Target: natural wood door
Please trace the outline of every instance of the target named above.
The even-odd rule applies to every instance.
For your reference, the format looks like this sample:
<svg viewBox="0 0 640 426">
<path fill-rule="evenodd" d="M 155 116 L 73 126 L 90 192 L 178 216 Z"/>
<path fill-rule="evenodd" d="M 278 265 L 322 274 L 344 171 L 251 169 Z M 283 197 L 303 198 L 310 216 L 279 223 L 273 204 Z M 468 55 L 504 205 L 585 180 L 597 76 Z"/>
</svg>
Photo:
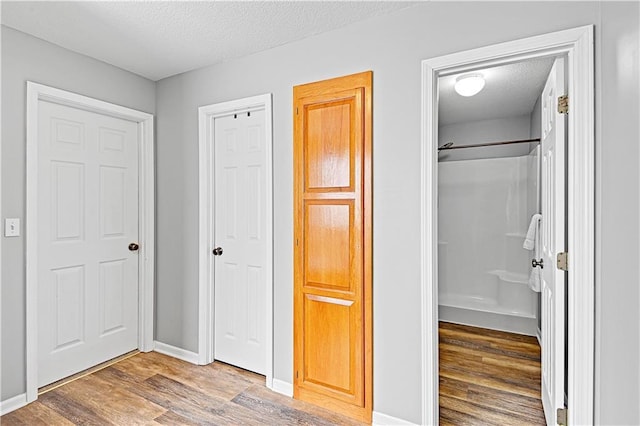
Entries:
<svg viewBox="0 0 640 426">
<path fill-rule="evenodd" d="M 137 348 L 138 341 L 138 252 L 130 244 L 138 241 L 138 125 L 133 122 L 40 100 L 38 130 L 38 247 L 37 251 L 38 281 L 38 387 L 46 385 Z"/>
<path fill-rule="evenodd" d="M 265 270 L 268 242 L 264 235 L 267 224 L 265 215 L 266 199 L 265 110 L 255 110 L 214 118 L 215 140 L 215 204 L 215 234 L 214 238 L 215 250 L 211 255 L 215 257 L 215 343 L 214 347 L 215 359 L 264 375 L 266 368 L 266 349 L 265 342 L 266 328 L 265 313 L 266 281 Z"/>
<path fill-rule="evenodd" d="M 542 392 L 542 400 L 546 418 L 548 424 L 556 424 L 556 413 L 558 408 L 564 407 L 565 347 L 565 285 L 566 273 L 556 267 L 556 255 L 565 249 L 565 116 L 557 111 L 557 98 L 565 94 L 564 73 L 564 59 L 558 58 L 554 63 L 542 94 L 541 185 L 541 206 L 542 210 L 541 231 L 541 256 L 544 266 L 541 272 L 542 280 L 541 308 Z"/>
<path fill-rule="evenodd" d="M 349 76 L 294 87 L 294 380 L 294 397 L 311 402 L 364 421 L 371 421 L 372 386 L 371 262 L 371 94 L 372 72 L 366 72 Z"/>
</svg>

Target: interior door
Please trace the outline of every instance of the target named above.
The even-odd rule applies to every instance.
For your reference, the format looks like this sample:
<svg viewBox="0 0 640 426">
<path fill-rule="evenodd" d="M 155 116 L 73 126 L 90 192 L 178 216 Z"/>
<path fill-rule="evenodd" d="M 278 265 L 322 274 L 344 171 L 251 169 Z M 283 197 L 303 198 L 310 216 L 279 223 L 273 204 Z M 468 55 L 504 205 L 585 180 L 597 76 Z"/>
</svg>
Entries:
<svg viewBox="0 0 640 426">
<path fill-rule="evenodd" d="M 134 246 L 129 250 L 130 243 L 136 243 L 138 238 L 138 127 L 136 123 L 40 100 L 38 130 L 38 246 L 37 250 L 38 282 L 38 387 L 46 385 L 137 348 L 138 344 L 138 256 Z"/>
<path fill-rule="evenodd" d="M 215 281 L 214 300 L 215 333 L 214 358 L 264 375 L 266 367 L 266 349 L 265 340 L 267 323 L 265 317 L 266 278 L 265 271 L 267 244 L 264 233 L 267 225 L 264 213 L 266 206 L 265 123 L 265 110 L 258 110 L 239 113 L 214 119 L 215 205 L 214 247 L 212 253 L 215 257 L 214 272 Z"/>
<path fill-rule="evenodd" d="M 364 421 L 371 420 L 371 212 L 371 72 L 294 87 L 294 393 L 294 397 L 315 403 Z"/>
<path fill-rule="evenodd" d="M 541 299 L 542 303 L 542 346 L 542 399 L 547 425 L 556 424 L 556 410 L 564 406 L 565 344 L 565 287 L 566 273 L 556 267 L 556 254 L 565 250 L 565 115 L 559 113 L 557 108 L 558 97 L 565 94 L 564 60 L 560 57 L 554 63 L 542 94 L 542 113 L 541 164 L 542 186 L 541 254 L 543 262 Z"/>
</svg>

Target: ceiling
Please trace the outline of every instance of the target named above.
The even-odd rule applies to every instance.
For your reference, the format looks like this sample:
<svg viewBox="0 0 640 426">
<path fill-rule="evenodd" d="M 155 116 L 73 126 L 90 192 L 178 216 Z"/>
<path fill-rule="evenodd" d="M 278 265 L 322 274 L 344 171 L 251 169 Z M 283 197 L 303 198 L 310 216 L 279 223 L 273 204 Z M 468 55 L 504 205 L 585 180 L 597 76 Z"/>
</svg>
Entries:
<svg viewBox="0 0 640 426">
<path fill-rule="evenodd" d="M 265 50 L 373 17 L 411 6 L 413 2 L 367 1 L 271 1 L 267 2 L 247 1 L 137 1 L 131 2 L 109 1 L 69 1 L 15 2 L 1 1 L 2 24 L 53 43 L 68 49 L 100 60 L 156 81 L 169 76 Z"/>
<path fill-rule="evenodd" d="M 454 89 L 455 79 L 459 74 L 439 78 L 439 125 L 445 125 L 466 122 L 518 116 L 531 113 L 536 102 L 542 91 L 553 62 L 554 58 L 542 58 L 476 71 L 482 73 L 486 83 L 482 91 L 473 97 L 464 97 L 457 94 Z"/>
</svg>

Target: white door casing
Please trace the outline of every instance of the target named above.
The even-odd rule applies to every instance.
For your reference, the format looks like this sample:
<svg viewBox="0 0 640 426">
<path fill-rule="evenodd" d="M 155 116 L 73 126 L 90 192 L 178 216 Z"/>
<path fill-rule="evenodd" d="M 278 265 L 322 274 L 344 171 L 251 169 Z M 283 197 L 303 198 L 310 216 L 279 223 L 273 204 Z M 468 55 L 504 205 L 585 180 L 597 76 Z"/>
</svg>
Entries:
<svg viewBox="0 0 640 426">
<path fill-rule="evenodd" d="M 214 118 L 215 199 L 214 208 L 214 245 L 222 250 L 221 254 L 215 255 L 214 284 L 215 359 L 261 374 L 265 373 L 266 354 L 265 337 L 265 301 L 266 289 L 265 270 L 267 241 L 263 238 L 266 222 L 264 213 L 265 205 L 265 110 L 256 110 Z"/>
<path fill-rule="evenodd" d="M 594 416 L 594 353 L 595 345 L 594 286 L 595 240 L 594 103 L 594 26 L 586 26 L 493 45 L 424 60 L 422 64 L 422 87 L 421 232 L 421 264 L 422 380 L 422 424 L 438 424 L 438 354 L 437 259 L 437 205 L 438 77 L 535 58 L 567 56 L 567 82 L 570 110 L 567 121 L 567 214 L 568 286 L 571 290 L 567 296 L 568 308 L 568 420 L 569 424 L 592 424 Z"/>
<path fill-rule="evenodd" d="M 216 138 L 215 121 L 220 118 L 235 114 L 254 114 L 254 111 L 264 111 L 263 121 L 264 147 L 261 153 L 264 170 L 264 204 L 262 212 L 264 228 L 261 235 L 265 242 L 263 314 L 258 317 L 259 324 L 264 328 L 264 372 L 267 387 L 272 388 L 273 382 L 273 238 L 272 193 L 273 189 L 272 174 L 272 106 L 271 93 L 199 107 L 199 332 L 198 363 L 202 365 L 213 362 L 216 352 L 217 328 L 215 307 L 216 285 L 215 279 L 217 256 L 213 256 L 212 249 L 217 247 L 215 237 L 218 233 L 215 220 L 216 202 L 214 191 L 218 183 L 215 155 Z M 223 260 L 229 251 L 223 247 L 223 254 L 219 258 Z"/>
<path fill-rule="evenodd" d="M 138 348 L 138 252 L 128 250 L 129 243 L 138 243 L 138 135 L 136 123 L 41 100 L 39 105 L 38 150 L 38 272 L 38 388 Z"/>
<path fill-rule="evenodd" d="M 540 227 L 541 257 L 543 261 L 543 267 L 541 271 L 542 286 L 541 295 L 541 362 L 542 400 L 547 424 L 556 424 L 556 409 L 564 407 L 565 339 L 565 272 L 556 268 L 556 254 L 565 250 L 565 115 L 559 113 L 557 107 L 558 97 L 565 94 L 564 71 L 564 59 L 558 57 L 553 65 L 543 91 L 541 101 L 542 110 L 541 137 L 541 204 L 542 218 Z"/>
<path fill-rule="evenodd" d="M 77 290 L 80 280 L 93 281 L 93 306 L 86 306 L 83 310 L 96 309 L 94 323 L 84 330 L 65 327 L 73 323 L 73 318 L 81 313 L 74 299 L 60 300 L 61 320 L 53 330 L 54 336 L 43 336 L 43 345 L 61 345 L 56 353 L 82 346 L 77 340 L 79 332 L 105 337 L 120 335 L 124 327 L 129 334 L 126 345 L 118 348 L 131 347 L 130 338 L 134 335 L 133 346 L 142 351 L 153 351 L 154 249 L 154 216 L 153 115 L 62 90 L 27 81 L 27 159 L 26 212 L 26 385 L 27 403 L 37 399 L 40 345 L 39 324 L 43 324 L 40 307 L 50 311 L 57 306 L 46 302 L 50 294 L 39 294 L 40 290 L 49 291 L 40 285 L 54 277 L 63 295 L 66 290 Z M 122 192 L 123 178 L 136 181 L 138 190 L 121 200 L 128 208 L 128 215 L 133 215 L 140 247 L 137 254 L 130 253 L 124 244 L 124 254 L 120 252 L 100 265 L 83 266 L 82 261 L 62 262 L 49 277 L 39 267 L 43 250 L 43 265 L 71 256 L 80 255 L 80 251 L 72 248 L 80 237 L 94 241 L 82 256 L 86 258 L 89 253 L 111 256 L 117 239 L 133 236 L 131 229 L 125 229 L 124 236 L 117 236 L 123 217 L 115 213 L 122 207 L 117 203 L 110 203 L 99 213 L 96 202 L 101 198 L 112 198 L 108 194 Z M 97 159 L 84 158 L 77 152 L 78 132 L 103 136 L 95 148 L 103 167 L 99 167 Z M 56 116 L 57 123 L 53 128 L 58 134 L 44 134 L 40 125 L 47 115 L 48 106 L 56 110 L 55 115 L 64 115 L 65 107 L 74 110 L 84 118 L 80 120 Z M 121 297 L 131 298 L 136 306 L 122 311 L 96 305 L 95 298 L 101 295 L 112 301 Z M 122 129 L 113 128 L 124 123 L 128 133 L 133 133 L 135 165 L 116 152 L 122 144 L 133 141 L 123 137 Z M 40 243 L 53 245 L 53 241 L 47 241 L 47 227 L 53 229 L 57 227 L 56 234 L 63 249 L 40 249 Z M 121 287 L 99 286 L 121 282 L 122 273 L 130 281 L 133 274 L 138 285 L 133 290 Z M 49 169 L 55 173 L 49 181 L 40 176 L 41 159 L 54 160 Z M 41 147 L 39 141 L 59 135 L 50 152 Z M 53 201 L 60 203 L 60 210 L 49 214 L 41 204 Z M 79 182 L 80 170 L 98 169 L 95 174 L 84 182 Z M 87 184 L 96 184 L 102 180 L 104 192 L 87 193 Z M 136 177 L 123 171 L 123 167 L 136 168 Z M 60 191 L 50 192 L 52 182 L 58 182 Z M 87 127 L 81 122 L 88 117 L 96 123 Z M 66 148 L 71 154 L 67 157 L 52 157 L 61 154 Z M 106 244 L 97 244 L 100 230 Z M 54 216 L 66 210 L 77 214 Z M 84 291 L 83 300 L 88 300 L 90 291 Z M 90 351 L 95 352 L 96 342 L 92 342 Z M 82 216 L 79 210 L 86 209 L 86 215 Z M 86 228 L 91 221 L 95 229 Z M 56 362 L 56 368 L 64 367 Z"/>
</svg>

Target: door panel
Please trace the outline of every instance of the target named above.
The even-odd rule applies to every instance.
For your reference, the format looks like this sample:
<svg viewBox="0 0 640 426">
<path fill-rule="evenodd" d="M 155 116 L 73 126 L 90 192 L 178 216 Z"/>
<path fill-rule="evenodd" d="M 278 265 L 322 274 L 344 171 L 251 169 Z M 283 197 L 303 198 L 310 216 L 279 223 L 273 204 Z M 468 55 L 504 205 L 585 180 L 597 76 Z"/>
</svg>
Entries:
<svg viewBox="0 0 640 426">
<path fill-rule="evenodd" d="M 371 72 L 294 87 L 294 220 L 295 224 L 294 275 L 294 396 L 332 409 L 360 420 L 371 421 L 371 254 L 370 201 L 371 182 L 370 171 L 371 129 Z"/>
<path fill-rule="evenodd" d="M 264 230 L 267 226 L 264 211 L 266 203 L 265 140 L 265 110 L 260 110 L 231 115 L 214 119 L 215 142 L 214 153 L 215 168 L 214 245 L 223 248 L 222 254 L 215 257 L 215 335 L 214 358 L 262 374 L 266 372 L 266 352 L 265 339 L 266 333 L 265 310 L 266 284 L 265 267 L 268 241 L 264 239 Z"/>
<path fill-rule="evenodd" d="M 542 293 L 541 297 L 542 331 L 541 359 L 542 377 L 542 398 L 545 415 L 548 424 L 556 424 L 556 409 L 564 407 L 565 327 L 565 272 L 556 268 L 556 254 L 565 250 L 565 116 L 557 112 L 557 98 L 565 93 L 564 80 L 564 59 L 558 58 L 554 63 L 542 94 L 541 184 L 542 188 L 541 254 L 544 265 L 542 272 Z"/>
<path fill-rule="evenodd" d="M 138 254 L 128 250 L 128 244 L 138 240 L 138 127 L 136 123 L 52 103 L 40 101 L 38 131 L 38 381 L 40 387 L 83 370 L 137 348 L 138 344 Z"/>
<path fill-rule="evenodd" d="M 338 204 L 320 204 L 316 202 L 305 204 L 305 229 L 307 236 L 305 240 L 305 260 L 306 274 L 305 287 L 316 287 L 353 292 L 353 286 L 358 283 L 352 282 L 353 267 L 358 265 L 351 263 L 354 238 L 357 233 L 353 232 L 353 202 L 351 200 Z M 331 250 L 326 249 L 331 246 Z M 360 271 L 355 271 L 357 275 Z"/>
<path fill-rule="evenodd" d="M 353 153 L 357 135 L 350 134 L 358 130 L 353 127 L 361 125 L 359 118 L 354 115 L 354 103 L 357 97 L 353 96 L 346 99 L 326 103 L 322 102 L 312 105 L 305 109 L 307 128 L 307 139 L 305 149 L 306 177 L 305 182 L 307 190 L 320 189 L 325 191 L 331 188 L 336 190 L 341 189 L 353 190 L 353 174 L 355 167 L 355 157 Z M 357 124 L 351 121 L 358 120 Z"/>
</svg>

